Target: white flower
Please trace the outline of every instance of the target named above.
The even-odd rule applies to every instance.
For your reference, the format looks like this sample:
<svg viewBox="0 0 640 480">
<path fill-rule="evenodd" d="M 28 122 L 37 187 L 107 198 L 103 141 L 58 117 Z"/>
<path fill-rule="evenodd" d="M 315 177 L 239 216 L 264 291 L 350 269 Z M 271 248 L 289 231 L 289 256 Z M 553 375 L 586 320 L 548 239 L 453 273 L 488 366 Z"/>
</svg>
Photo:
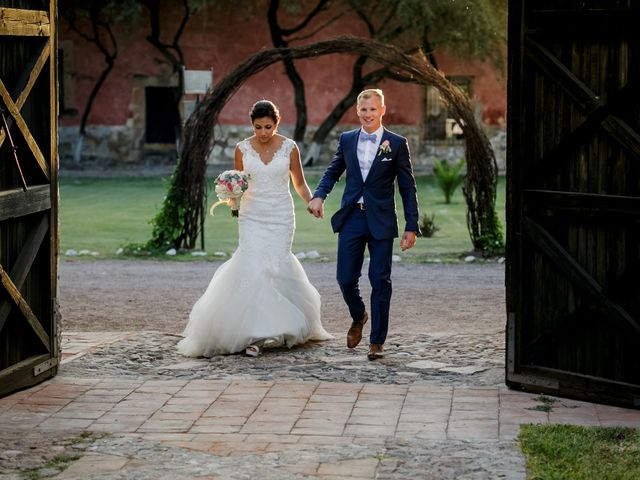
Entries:
<svg viewBox="0 0 640 480">
<path fill-rule="evenodd" d="M 228 170 L 223 172 L 216 178 L 215 193 L 219 200 L 210 207 L 210 213 L 212 216 L 216 207 L 225 202 L 233 208 L 237 208 L 238 200 L 248 188 L 249 184 L 249 175 L 239 170 Z M 235 200 L 235 204 L 231 205 L 231 200 Z"/>
</svg>

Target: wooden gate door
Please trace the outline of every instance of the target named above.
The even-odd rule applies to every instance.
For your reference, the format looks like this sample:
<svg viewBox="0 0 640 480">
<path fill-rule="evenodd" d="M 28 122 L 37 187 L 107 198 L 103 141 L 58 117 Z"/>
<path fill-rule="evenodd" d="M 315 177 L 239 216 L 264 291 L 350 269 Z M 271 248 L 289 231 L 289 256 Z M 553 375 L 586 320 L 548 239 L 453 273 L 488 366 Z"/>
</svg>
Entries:
<svg viewBox="0 0 640 480">
<path fill-rule="evenodd" d="M 56 46 L 56 1 L 0 0 L 0 144 L 0 395 L 38 383 L 56 373 L 59 356 L 59 322 L 56 287 L 57 265 L 57 111 Z"/>
<path fill-rule="evenodd" d="M 633 0 L 511 0 L 509 19 L 508 205 L 507 276 L 507 384 L 513 387 L 600 402 L 640 408 L 640 192 L 640 50 L 639 46 L 640 2 Z"/>
</svg>

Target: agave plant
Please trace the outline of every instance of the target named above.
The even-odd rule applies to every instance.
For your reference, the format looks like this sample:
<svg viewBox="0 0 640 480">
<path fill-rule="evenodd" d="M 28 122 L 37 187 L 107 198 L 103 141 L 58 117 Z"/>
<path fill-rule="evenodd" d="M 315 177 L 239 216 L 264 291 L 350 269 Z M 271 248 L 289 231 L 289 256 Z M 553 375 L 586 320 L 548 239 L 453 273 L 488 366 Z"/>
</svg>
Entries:
<svg viewBox="0 0 640 480">
<path fill-rule="evenodd" d="M 445 196 L 445 203 L 449 205 L 452 196 L 455 191 L 464 181 L 464 175 L 460 173 L 465 164 L 465 160 L 460 160 L 458 163 L 453 165 L 449 163 L 444 159 L 435 161 L 434 166 L 434 174 L 438 183 Z"/>
</svg>

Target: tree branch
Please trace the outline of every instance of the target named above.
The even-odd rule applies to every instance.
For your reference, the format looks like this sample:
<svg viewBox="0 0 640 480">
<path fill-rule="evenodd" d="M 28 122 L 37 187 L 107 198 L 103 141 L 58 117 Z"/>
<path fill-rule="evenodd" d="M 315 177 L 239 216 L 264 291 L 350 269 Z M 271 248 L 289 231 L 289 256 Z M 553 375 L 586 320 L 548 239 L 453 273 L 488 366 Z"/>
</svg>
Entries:
<svg viewBox="0 0 640 480">
<path fill-rule="evenodd" d="M 322 25 L 317 28 L 311 32 L 305 35 L 297 37 L 292 37 L 288 39 L 288 43 L 292 43 L 301 42 L 306 40 L 316 35 L 320 31 L 326 28 L 333 23 L 347 14 L 351 9 L 345 9 L 345 10 L 335 15 Z"/>
<path fill-rule="evenodd" d="M 312 21 L 314 17 L 322 11 L 326 10 L 326 6 L 329 0 L 320 0 L 316 6 L 307 16 L 302 22 L 295 27 L 289 28 L 282 28 L 280 33 L 284 36 L 289 36 L 293 34 L 298 32 L 303 29 Z"/>
</svg>

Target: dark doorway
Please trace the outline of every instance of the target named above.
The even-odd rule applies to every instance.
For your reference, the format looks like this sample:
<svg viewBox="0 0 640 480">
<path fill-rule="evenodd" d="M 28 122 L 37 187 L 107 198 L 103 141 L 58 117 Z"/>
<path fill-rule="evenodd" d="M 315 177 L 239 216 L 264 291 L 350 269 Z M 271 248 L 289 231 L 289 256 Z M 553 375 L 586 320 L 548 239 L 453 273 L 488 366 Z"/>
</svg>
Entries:
<svg viewBox="0 0 640 480">
<path fill-rule="evenodd" d="M 176 140 L 176 133 L 179 125 L 180 119 L 176 100 L 178 96 L 176 87 L 145 87 L 146 118 L 145 143 L 168 144 L 175 144 Z"/>
</svg>

